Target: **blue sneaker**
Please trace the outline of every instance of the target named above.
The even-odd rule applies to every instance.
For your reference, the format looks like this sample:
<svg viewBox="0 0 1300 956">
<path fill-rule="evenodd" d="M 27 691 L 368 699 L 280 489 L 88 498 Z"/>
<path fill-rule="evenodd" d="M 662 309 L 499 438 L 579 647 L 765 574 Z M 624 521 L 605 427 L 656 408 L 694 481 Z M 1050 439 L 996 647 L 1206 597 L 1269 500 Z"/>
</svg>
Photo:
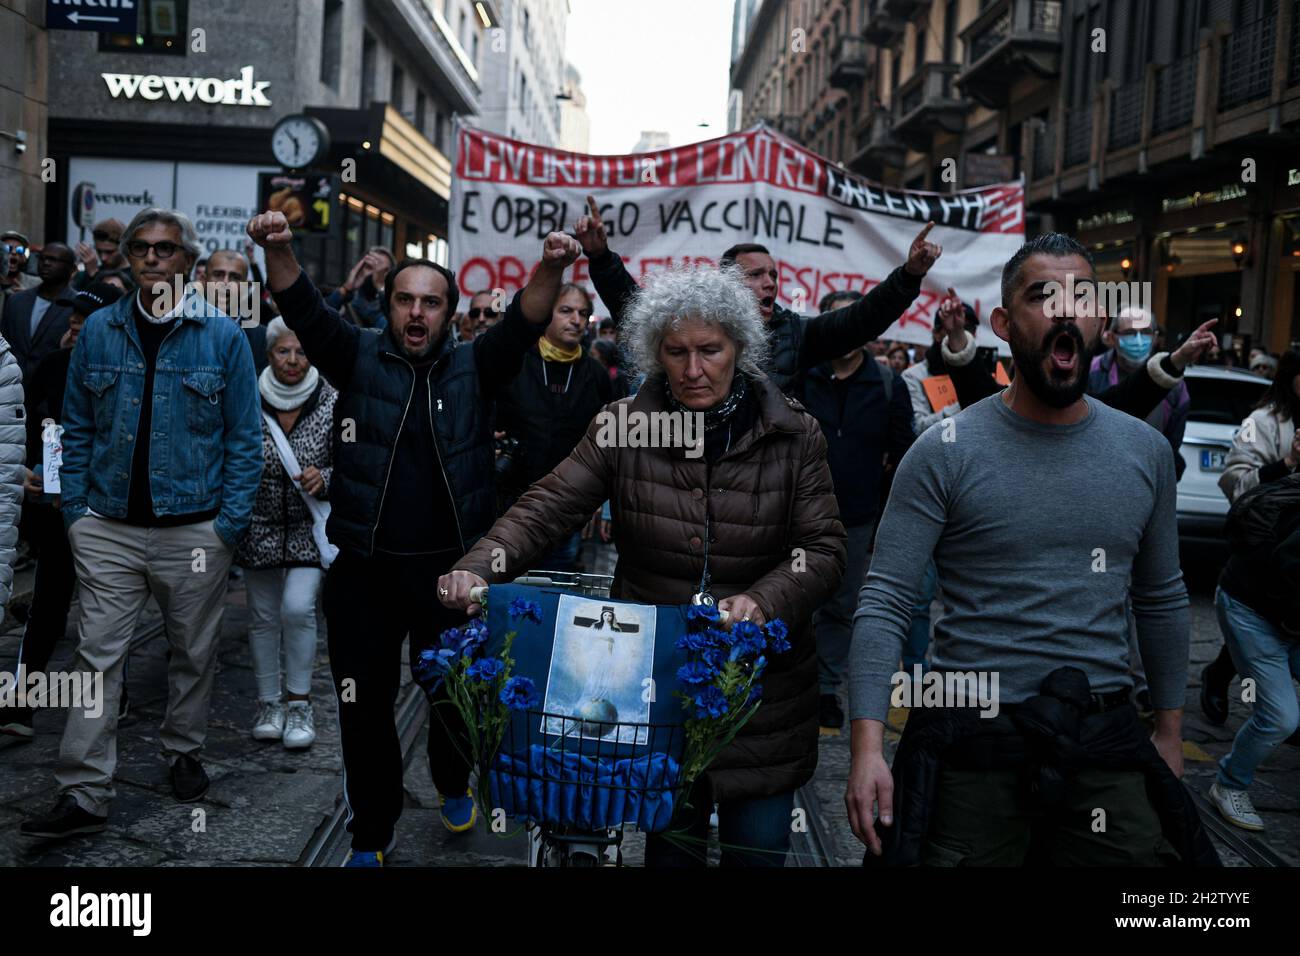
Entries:
<svg viewBox="0 0 1300 956">
<path fill-rule="evenodd" d="M 363 851 L 351 850 L 342 867 L 347 868 L 384 867 L 385 859 L 393 853 L 397 842 L 395 834 L 383 851 Z"/>
<path fill-rule="evenodd" d="M 465 796 L 456 798 L 447 798 L 439 793 L 439 801 L 442 823 L 451 833 L 462 833 L 473 829 L 477 820 L 477 812 L 472 790 L 467 789 Z"/>
</svg>

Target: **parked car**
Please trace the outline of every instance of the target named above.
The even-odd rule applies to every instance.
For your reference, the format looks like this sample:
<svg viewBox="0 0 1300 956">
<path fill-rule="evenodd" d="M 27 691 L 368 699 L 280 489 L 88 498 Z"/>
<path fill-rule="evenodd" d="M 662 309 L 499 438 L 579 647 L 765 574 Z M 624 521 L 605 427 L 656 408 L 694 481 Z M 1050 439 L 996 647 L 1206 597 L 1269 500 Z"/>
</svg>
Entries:
<svg viewBox="0 0 1300 956">
<path fill-rule="evenodd" d="M 1190 543 L 1222 545 L 1224 540 L 1223 524 L 1230 505 L 1218 484 L 1228 452 L 1243 421 L 1256 406 L 1270 383 L 1267 379 L 1242 370 L 1211 366 L 1192 366 L 1184 373 L 1191 403 L 1181 451 L 1186 466 L 1177 487 L 1177 512 L 1180 540 Z"/>
</svg>

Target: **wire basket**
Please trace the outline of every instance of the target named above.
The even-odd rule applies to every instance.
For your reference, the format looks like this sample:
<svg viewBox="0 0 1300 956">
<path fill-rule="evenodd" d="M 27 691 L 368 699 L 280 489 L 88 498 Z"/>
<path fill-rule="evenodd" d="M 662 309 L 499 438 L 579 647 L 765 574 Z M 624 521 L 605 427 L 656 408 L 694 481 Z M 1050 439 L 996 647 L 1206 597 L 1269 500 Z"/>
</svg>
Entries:
<svg viewBox="0 0 1300 956">
<path fill-rule="evenodd" d="M 599 715 L 576 716 L 537 709 L 515 712 L 506 728 L 498 751 L 489 766 L 480 770 L 488 775 L 494 807 L 501 807 L 507 815 L 548 827 L 588 831 L 610 830 L 629 824 L 648 834 L 666 830 L 685 796 L 681 760 L 685 745 L 684 722 L 642 723 L 600 719 Z M 512 583 L 558 589 L 587 596 L 608 597 L 612 579 L 607 575 L 532 570 Z"/>
</svg>

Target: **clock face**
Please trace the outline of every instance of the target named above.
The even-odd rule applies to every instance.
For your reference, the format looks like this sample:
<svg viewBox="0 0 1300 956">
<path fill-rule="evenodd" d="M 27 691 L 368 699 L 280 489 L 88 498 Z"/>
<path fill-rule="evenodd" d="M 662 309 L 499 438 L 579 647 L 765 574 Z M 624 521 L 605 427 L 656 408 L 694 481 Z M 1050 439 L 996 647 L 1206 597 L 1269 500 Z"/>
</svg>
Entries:
<svg viewBox="0 0 1300 956">
<path fill-rule="evenodd" d="M 321 139 L 319 131 L 315 124 L 305 117 L 290 117 L 278 124 L 273 132 L 271 145 L 273 154 L 278 162 L 287 168 L 296 169 L 307 167 L 316 159 L 320 151 Z"/>
</svg>

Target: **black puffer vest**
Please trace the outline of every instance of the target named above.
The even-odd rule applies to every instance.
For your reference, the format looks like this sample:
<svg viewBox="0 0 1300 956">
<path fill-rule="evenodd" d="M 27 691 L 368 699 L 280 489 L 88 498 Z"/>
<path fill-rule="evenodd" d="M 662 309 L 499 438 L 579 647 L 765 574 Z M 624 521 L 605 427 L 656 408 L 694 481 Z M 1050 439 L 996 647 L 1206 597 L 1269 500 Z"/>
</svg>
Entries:
<svg viewBox="0 0 1300 956">
<path fill-rule="evenodd" d="M 405 415 L 426 413 L 431 419 L 443 473 L 427 476 L 428 481 L 445 481 L 453 503 L 462 548 L 468 549 L 493 523 L 495 505 L 492 430 L 472 348 L 456 348 L 449 335 L 439 344 L 437 360 L 430 368 L 429 408 L 411 408 L 415 382 L 413 366 L 396 348 L 387 332 L 364 330 L 347 390 L 341 393 L 335 405 L 333 440 L 334 473 L 331 490 L 332 511 L 326 528 L 331 543 L 370 556 L 386 490 L 391 480 L 426 480 L 415 476 L 391 474 L 393 454 Z"/>
<path fill-rule="evenodd" d="M 783 392 L 802 398 L 803 375 L 799 367 L 799 359 L 803 345 L 804 326 L 806 319 L 777 304 L 773 304 L 773 318 L 768 325 L 770 352 L 770 360 L 764 370 L 770 380 Z"/>
</svg>

